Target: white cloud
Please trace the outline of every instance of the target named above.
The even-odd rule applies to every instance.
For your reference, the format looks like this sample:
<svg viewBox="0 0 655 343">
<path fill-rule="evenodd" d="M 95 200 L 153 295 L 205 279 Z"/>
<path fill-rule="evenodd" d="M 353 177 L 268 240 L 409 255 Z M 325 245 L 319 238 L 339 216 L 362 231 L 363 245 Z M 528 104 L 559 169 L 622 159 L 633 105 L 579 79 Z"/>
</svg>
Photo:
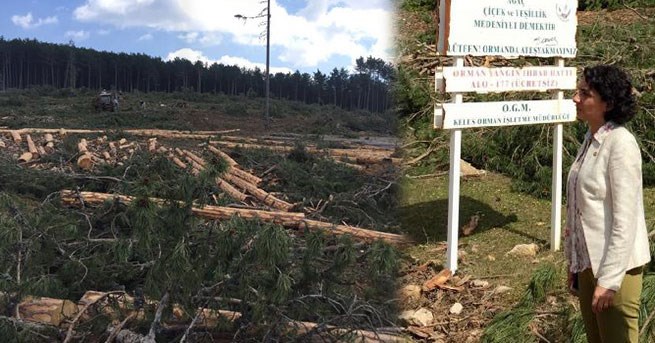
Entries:
<svg viewBox="0 0 655 343">
<path fill-rule="evenodd" d="M 209 46 L 213 46 L 220 45 L 222 41 L 223 38 L 221 34 L 219 33 L 212 32 L 208 32 L 203 35 L 198 41 L 205 47 Z"/>
<path fill-rule="evenodd" d="M 153 39 L 153 35 L 149 33 L 143 35 L 138 38 L 138 41 L 142 41 L 151 40 Z"/>
<path fill-rule="evenodd" d="M 252 62 L 244 58 L 226 55 L 224 55 L 215 62 L 220 63 L 227 65 L 236 65 L 243 68 L 250 69 L 259 68 L 263 72 L 265 72 L 265 64 Z M 270 67 L 270 73 L 272 74 L 281 73 L 285 74 L 294 72 L 290 69 L 285 67 Z"/>
<path fill-rule="evenodd" d="M 194 43 L 197 41 L 199 34 L 198 32 L 187 32 L 187 33 L 179 35 L 178 34 L 178 38 L 179 38 L 190 44 Z"/>
<path fill-rule="evenodd" d="M 82 41 L 87 39 L 90 37 L 90 33 L 86 31 L 82 30 L 78 31 L 68 31 L 65 33 L 65 37 L 70 39 L 74 41 Z"/>
<path fill-rule="evenodd" d="M 391 58 L 391 0 L 305 0 L 306 6 L 292 15 L 276 1 L 271 0 L 271 45 L 280 56 L 274 56 L 289 63 L 292 68 L 314 67 L 336 56 L 346 56 L 353 62 L 357 57 L 370 55 L 388 60 Z M 179 32 L 178 37 L 188 43 L 203 46 L 219 44 L 226 35 L 236 44 L 252 46 L 265 46 L 265 40 L 260 37 L 265 27 L 265 18 L 242 21 L 236 19 L 234 15 L 255 16 L 261 14 L 264 7 L 259 1 L 207 0 L 86 0 L 85 4 L 75 9 L 74 16 L 77 20 L 98 23 L 108 23 L 120 28 L 131 27 L 143 27 L 170 32 Z"/>
<path fill-rule="evenodd" d="M 111 32 L 111 30 L 103 29 L 99 30 L 97 32 L 98 35 L 109 35 Z"/>
<path fill-rule="evenodd" d="M 54 16 L 43 18 L 39 18 L 35 22 L 31 12 L 29 12 L 23 16 L 18 15 L 14 15 L 10 18 L 14 24 L 21 27 L 25 29 L 29 29 L 38 27 L 43 25 L 50 24 L 55 24 L 59 22 L 56 16 Z"/>
<path fill-rule="evenodd" d="M 169 53 L 165 59 L 167 62 L 176 58 L 186 59 L 194 63 L 198 60 L 204 64 L 210 65 L 216 63 L 227 65 L 235 65 L 247 69 L 259 68 L 261 71 L 265 71 L 265 64 L 252 62 L 244 58 L 240 57 L 225 55 L 216 60 L 213 60 L 207 57 L 200 51 L 187 48 L 183 48 Z M 279 72 L 282 73 L 292 73 L 291 69 L 283 67 L 271 67 L 270 72 L 274 74 Z"/>
</svg>

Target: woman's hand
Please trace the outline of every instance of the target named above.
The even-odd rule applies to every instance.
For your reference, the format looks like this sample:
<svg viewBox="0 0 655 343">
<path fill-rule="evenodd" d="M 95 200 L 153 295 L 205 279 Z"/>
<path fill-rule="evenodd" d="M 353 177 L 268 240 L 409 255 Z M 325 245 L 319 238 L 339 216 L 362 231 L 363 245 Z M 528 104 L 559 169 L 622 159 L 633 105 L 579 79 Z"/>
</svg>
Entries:
<svg viewBox="0 0 655 343">
<path fill-rule="evenodd" d="M 599 313 L 607 309 L 612 306 L 613 302 L 613 298 L 616 291 L 599 286 L 596 286 L 593 296 L 592 301 L 592 309 L 594 313 Z"/>
</svg>

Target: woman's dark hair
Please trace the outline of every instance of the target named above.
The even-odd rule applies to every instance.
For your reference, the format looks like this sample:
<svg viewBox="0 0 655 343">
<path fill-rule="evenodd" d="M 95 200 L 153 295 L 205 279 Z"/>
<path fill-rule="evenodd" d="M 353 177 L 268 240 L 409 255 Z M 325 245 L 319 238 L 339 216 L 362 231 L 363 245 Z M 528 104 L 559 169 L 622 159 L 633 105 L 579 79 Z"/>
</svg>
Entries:
<svg viewBox="0 0 655 343">
<path fill-rule="evenodd" d="M 627 73 L 622 69 L 613 65 L 598 65 L 590 67 L 586 67 L 583 71 L 585 81 L 590 88 L 596 90 L 599 94 L 602 100 L 607 103 L 608 109 L 604 116 L 605 121 L 612 121 L 618 124 L 624 124 L 631 120 L 635 115 L 637 110 L 637 102 L 633 94 L 631 80 Z"/>
</svg>

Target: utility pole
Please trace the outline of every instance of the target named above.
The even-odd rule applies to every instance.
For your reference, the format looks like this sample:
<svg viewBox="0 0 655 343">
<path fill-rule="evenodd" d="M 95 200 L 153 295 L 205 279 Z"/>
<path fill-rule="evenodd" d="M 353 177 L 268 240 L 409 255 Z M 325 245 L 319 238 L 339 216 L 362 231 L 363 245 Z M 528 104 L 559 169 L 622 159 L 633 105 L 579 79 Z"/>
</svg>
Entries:
<svg viewBox="0 0 655 343">
<path fill-rule="evenodd" d="M 266 94 L 265 119 L 265 128 L 268 130 L 270 127 L 270 111 L 269 113 L 270 105 L 270 69 L 269 71 L 270 63 L 270 18 L 271 20 L 270 11 L 270 0 L 267 0 L 267 18 L 266 41 Z"/>
<path fill-rule="evenodd" d="M 270 115 L 270 22 L 271 18 L 270 11 L 270 0 L 266 0 L 266 9 L 265 7 L 266 15 L 263 10 L 259 15 L 255 16 L 246 16 L 239 14 L 234 15 L 236 18 L 244 20 L 260 18 L 266 17 L 266 29 L 265 33 L 266 37 L 266 60 L 265 93 L 266 100 L 265 103 L 265 129 L 269 129 L 271 120 Z"/>
</svg>

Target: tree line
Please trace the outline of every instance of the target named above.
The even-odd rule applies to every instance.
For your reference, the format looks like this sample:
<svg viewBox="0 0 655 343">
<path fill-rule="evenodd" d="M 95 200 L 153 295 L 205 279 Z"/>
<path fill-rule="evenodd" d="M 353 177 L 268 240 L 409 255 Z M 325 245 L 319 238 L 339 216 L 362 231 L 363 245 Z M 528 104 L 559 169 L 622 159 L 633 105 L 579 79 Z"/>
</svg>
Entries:
<svg viewBox="0 0 655 343">
<path fill-rule="evenodd" d="M 257 68 L 249 69 L 216 63 L 210 65 L 198 61 L 194 63 L 188 60 L 177 58 L 167 61 L 141 53 L 133 54 L 108 52 L 76 47 L 72 41 L 67 44 L 56 44 L 27 39 L 17 39 L 7 40 L 0 36 L 0 90 L 28 88 L 38 86 L 49 86 L 57 88 L 70 88 L 107 89 L 129 92 L 165 92 L 188 91 L 203 93 L 221 93 L 230 95 L 265 96 L 265 72 Z M 381 59 L 370 57 L 359 57 L 352 73 L 343 68 L 334 68 L 328 75 L 318 70 L 312 74 L 296 71 L 292 73 L 276 73 L 270 75 L 270 90 L 272 98 L 300 101 L 310 104 L 331 104 L 349 110 L 363 110 L 382 112 L 391 107 L 391 82 L 395 75 L 394 67 Z"/>
</svg>

